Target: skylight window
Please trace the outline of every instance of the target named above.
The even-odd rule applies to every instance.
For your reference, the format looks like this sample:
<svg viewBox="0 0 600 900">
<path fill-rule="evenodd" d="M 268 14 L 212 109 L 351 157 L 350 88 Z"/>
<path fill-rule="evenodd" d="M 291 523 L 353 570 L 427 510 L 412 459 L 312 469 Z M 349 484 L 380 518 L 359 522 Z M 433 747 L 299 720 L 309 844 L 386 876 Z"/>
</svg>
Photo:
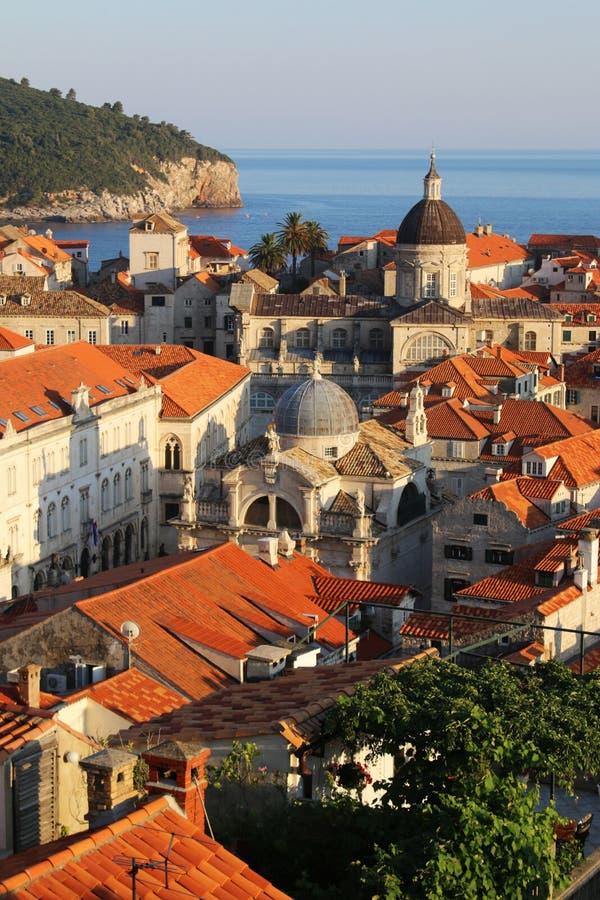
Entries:
<svg viewBox="0 0 600 900">
<path fill-rule="evenodd" d="M 60 406 L 54 401 L 50 400 L 48 401 L 50 406 L 59 411 L 61 411 L 61 410 Z"/>
<path fill-rule="evenodd" d="M 7 420 L 3 418 L 0 418 L 0 426 L 6 428 L 8 424 Z"/>
<path fill-rule="evenodd" d="M 102 394 L 108 394 L 112 393 L 111 389 L 102 384 L 95 385 Z"/>
<path fill-rule="evenodd" d="M 124 376 L 124 381 L 133 386 L 135 386 L 135 381 L 129 376 Z"/>
<path fill-rule="evenodd" d="M 20 411 L 14 411 L 13 415 L 21 421 L 26 422 L 30 421 L 30 417 L 25 414 L 24 412 Z"/>
<path fill-rule="evenodd" d="M 35 405 L 29 408 L 35 413 L 40 416 L 45 416 L 46 414 L 45 410 L 39 406 Z"/>
</svg>

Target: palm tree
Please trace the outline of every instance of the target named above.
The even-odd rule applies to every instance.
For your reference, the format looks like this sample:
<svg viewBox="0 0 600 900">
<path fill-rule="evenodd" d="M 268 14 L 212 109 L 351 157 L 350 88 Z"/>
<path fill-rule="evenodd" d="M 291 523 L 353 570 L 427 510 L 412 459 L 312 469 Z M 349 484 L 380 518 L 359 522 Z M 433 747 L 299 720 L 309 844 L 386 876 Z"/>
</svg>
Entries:
<svg viewBox="0 0 600 900">
<path fill-rule="evenodd" d="M 273 275 L 285 268 L 287 261 L 287 252 L 279 240 L 275 233 L 262 234 L 261 240 L 249 249 L 249 257 L 253 266 L 271 275 Z"/>
<path fill-rule="evenodd" d="M 307 238 L 305 249 L 310 253 L 311 263 L 311 278 L 315 277 L 315 258 L 317 253 L 328 250 L 328 245 L 329 235 L 322 227 L 319 222 L 313 220 L 305 222 Z"/>
<path fill-rule="evenodd" d="M 286 253 L 292 257 L 292 276 L 293 284 L 295 287 L 296 281 L 297 257 L 307 249 L 307 231 L 306 224 L 301 213 L 295 212 L 290 212 L 285 217 L 284 221 L 276 224 L 281 229 L 277 234 L 279 241 Z"/>
</svg>

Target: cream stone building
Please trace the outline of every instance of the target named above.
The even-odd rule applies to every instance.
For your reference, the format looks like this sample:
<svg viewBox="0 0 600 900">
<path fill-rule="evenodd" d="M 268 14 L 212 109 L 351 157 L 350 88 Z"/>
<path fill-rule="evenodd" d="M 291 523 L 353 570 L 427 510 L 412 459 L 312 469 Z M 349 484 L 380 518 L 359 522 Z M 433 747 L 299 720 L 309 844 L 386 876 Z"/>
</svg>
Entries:
<svg viewBox="0 0 600 900">
<path fill-rule="evenodd" d="M 134 223 L 129 233 L 130 270 L 135 288 L 145 289 L 150 283 L 164 284 L 168 289 L 175 290 L 178 277 L 187 275 L 189 271 L 189 240 L 187 227 L 166 213 L 157 213 L 148 216 Z"/>
<path fill-rule="evenodd" d="M 157 494 L 152 488 L 158 448 L 158 423 L 161 400 L 161 388 L 131 377 L 130 373 L 84 341 L 65 347 L 50 348 L 0 362 L 0 476 L 5 490 L 0 519 L 0 596 L 11 597 L 52 584 L 155 553 L 157 534 Z M 109 549 L 104 540 L 110 540 L 110 559 L 102 556 Z"/>
<path fill-rule="evenodd" d="M 0 273 L 8 275 L 44 277 L 46 287 L 51 290 L 60 290 L 68 288 L 72 285 L 72 256 L 54 241 L 51 229 L 47 229 L 44 235 L 38 235 L 34 231 L 10 225 L 0 226 Z"/>
<path fill-rule="evenodd" d="M 187 348 L 158 345 L 139 347 L 93 347 L 85 342 L 33 352 L 33 345 L 3 339 L 8 358 L 0 359 L 0 482 L 5 486 L 5 500 L 0 511 L 0 597 L 10 597 L 142 559 L 176 549 L 176 535 L 168 520 L 179 515 L 185 499 L 202 485 L 204 468 L 211 459 L 248 439 L 249 372 L 238 366 L 205 356 Z"/>
<path fill-rule="evenodd" d="M 102 304 L 73 290 L 46 290 L 44 277 L 13 276 L 0 275 L 0 325 L 18 333 L 38 344 L 53 345 L 62 345 L 84 340 L 91 344 L 109 343 L 110 338 L 109 309 Z"/>
<path fill-rule="evenodd" d="M 233 540 L 242 544 L 255 542 L 261 536 L 275 536 L 285 529 L 334 574 L 359 579 L 411 584 L 426 593 L 430 575 L 429 504 L 427 481 L 430 459 L 422 392 L 418 387 L 411 394 L 411 410 L 404 438 L 373 420 L 360 424 L 355 406 L 349 395 L 334 382 L 323 378 L 317 368 L 311 378 L 295 383 L 283 393 L 273 412 L 273 422 L 264 435 L 217 460 L 205 473 L 204 486 L 176 523 L 182 547 L 208 547 L 216 541 Z"/>
</svg>

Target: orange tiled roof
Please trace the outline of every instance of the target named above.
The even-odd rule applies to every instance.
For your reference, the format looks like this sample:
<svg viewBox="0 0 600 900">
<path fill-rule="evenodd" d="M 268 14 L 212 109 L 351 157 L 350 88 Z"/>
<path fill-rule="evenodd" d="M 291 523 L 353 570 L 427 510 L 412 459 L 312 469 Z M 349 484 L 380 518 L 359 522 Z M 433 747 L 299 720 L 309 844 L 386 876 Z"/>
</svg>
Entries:
<svg viewBox="0 0 600 900">
<path fill-rule="evenodd" d="M 550 518 L 533 502 L 527 491 L 528 486 L 527 482 L 533 482 L 537 479 L 516 478 L 487 486 L 486 488 L 473 494 L 472 497 L 501 503 L 509 510 L 515 513 L 525 527 L 531 530 L 549 525 Z M 554 494 L 561 484 L 552 482 Z"/>
<path fill-rule="evenodd" d="M 3 434 L 9 421 L 15 431 L 24 431 L 40 423 L 72 414 L 71 393 L 83 383 L 90 387 L 90 407 L 94 407 L 109 399 L 134 393 L 137 389 L 137 379 L 132 378 L 128 371 L 102 353 L 100 349 L 81 341 L 59 347 L 53 347 L 5 360 L 0 364 L 0 429 Z M 100 392 L 99 385 L 106 387 L 110 393 Z"/>
<path fill-rule="evenodd" d="M 153 800 L 107 827 L 18 854 L 9 861 L 11 874 L 0 880 L 0 892 L 8 894 L 15 900 L 32 900 L 35 896 L 60 900 L 100 897 L 110 900 L 123 900 L 131 897 L 131 866 L 118 860 L 134 858 L 164 864 L 167 854 L 172 862 L 169 873 L 169 889 L 165 888 L 161 869 L 146 870 L 137 877 L 137 897 L 142 898 L 254 898 L 258 900 L 290 900 L 290 898 L 215 841 L 207 837 L 201 828 L 189 821 L 166 796 Z"/>
<path fill-rule="evenodd" d="M 471 269 L 509 262 L 522 262 L 528 258 L 529 254 L 526 248 L 507 237 L 494 233 L 478 235 L 472 232 L 466 234 L 468 268 Z"/>
<path fill-rule="evenodd" d="M 331 613 L 345 601 L 349 601 L 355 609 L 357 603 L 362 602 L 376 605 L 378 601 L 388 604 L 401 605 L 409 594 L 419 596 L 419 592 L 410 586 L 362 581 L 331 576 L 313 576 L 315 593 L 312 599 L 326 612 Z"/>
<path fill-rule="evenodd" d="M 184 628 L 179 621 L 176 633 L 172 627 L 176 617 L 203 628 L 206 645 L 214 634 L 219 636 L 218 650 L 228 637 L 255 647 L 276 640 L 287 640 L 293 631 L 304 637 L 308 626 L 305 612 L 320 614 L 321 610 L 310 598 L 315 592 L 311 576 L 327 574 L 322 567 L 302 556 L 280 561 L 280 565 L 273 569 L 230 542 L 197 554 L 186 561 L 120 588 L 76 603 L 75 608 L 123 643 L 119 626 L 127 619 L 133 619 L 140 626 L 141 634 L 132 647 L 132 657 L 139 667 L 160 679 L 188 697 L 203 697 L 231 683 L 232 678 L 194 649 L 183 633 Z M 333 618 L 319 628 L 318 640 L 325 651 L 344 646 L 345 634 L 344 626 Z"/>
<path fill-rule="evenodd" d="M 0 326 L 0 351 L 7 351 L 19 349 L 28 346 L 32 347 L 35 344 L 31 340 L 7 328 Z"/>
<path fill-rule="evenodd" d="M 0 762 L 4 761 L 13 753 L 29 742 L 37 739 L 41 735 L 57 725 L 53 719 L 53 714 L 39 710 L 33 710 L 16 703 L 5 703 L 0 706 Z"/>
<path fill-rule="evenodd" d="M 71 704 L 88 696 L 102 706 L 115 712 L 136 723 L 146 722 L 157 716 L 170 711 L 184 704 L 185 700 L 181 695 L 166 687 L 136 668 L 132 667 L 107 679 L 61 699 Z M 54 703 L 58 702 L 54 697 Z"/>
<path fill-rule="evenodd" d="M 72 260 L 70 254 L 65 251 L 52 240 L 43 235 L 31 235 L 29 234 L 21 239 L 36 252 L 53 262 L 68 261 Z"/>
<path fill-rule="evenodd" d="M 189 235 L 190 246 L 202 257 L 226 260 L 228 261 L 236 258 L 240 256 L 247 256 L 249 252 L 231 244 L 228 239 L 218 238 L 211 235 Z"/>
<path fill-rule="evenodd" d="M 545 652 L 544 644 L 538 642 L 533 642 L 515 652 L 503 657 L 503 661 L 516 665 L 529 666 L 533 663 L 539 661 Z"/>
<path fill-rule="evenodd" d="M 556 458 L 548 475 L 557 480 L 563 480 L 568 487 L 575 487 L 593 483 L 600 480 L 600 465 L 598 461 L 600 450 L 600 430 L 593 430 L 585 434 L 581 434 L 535 448 L 534 454 L 550 460 Z"/>
<path fill-rule="evenodd" d="M 389 312 L 390 306 L 390 301 L 386 299 L 369 299 L 359 295 L 350 295 L 342 297 L 335 295 L 306 295 L 300 294 L 288 295 L 267 293 L 255 295 L 252 302 L 252 314 L 256 316 L 265 316 L 271 318 L 275 316 L 298 316 L 304 318 L 316 317 L 329 318 L 364 318 L 373 317 L 380 318 Z"/>
<path fill-rule="evenodd" d="M 47 319 L 69 317 L 109 318 L 109 309 L 101 303 L 73 290 L 65 290 L 49 291 L 44 289 L 45 277 L 10 276 L 0 274 L 0 294 L 6 295 L 7 301 L 0 309 L 0 318 L 43 317 Z M 31 299 L 29 305 L 23 306 L 20 298 L 27 293 Z"/>
<path fill-rule="evenodd" d="M 155 233 L 178 233 L 187 230 L 186 226 L 165 212 L 151 214 L 136 221 L 129 230 L 130 232 L 142 231 L 146 232 L 146 223 L 151 223 L 153 227 L 152 231 Z"/>
<path fill-rule="evenodd" d="M 588 247 L 592 246 L 600 249 L 600 238 L 593 235 L 559 234 L 551 234 L 535 233 L 529 238 L 528 245 L 533 247 L 538 246 L 543 247 L 553 245 L 560 247 L 576 248 L 577 247 Z"/>
<path fill-rule="evenodd" d="M 437 657 L 437 651 L 431 650 L 402 661 L 392 659 L 357 662 L 346 664 L 289 670 L 273 680 L 241 684 L 200 700 L 192 702 L 156 720 L 152 725 L 160 730 L 161 738 L 175 737 L 179 740 L 206 742 L 256 737 L 263 735 L 281 735 L 297 747 L 312 741 L 320 734 L 323 721 L 328 711 L 341 695 L 351 695 L 359 683 L 364 683 L 383 670 L 394 671 L 415 661 Z M 144 740 L 144 727 L 138 726 L 128 730 L 125 736 L 135 742 Z"/>
<path fill-rule="evenodd" d="M 157 345 L 113 345 L 101 347 L 102 352 L 137 376 L 143 375 L 152 382 L 160 382 L 163 394 L 162 418 L 188 418 L 208 407 L 247 377 L 249 369 L 183 346 L 161 344 Z"/>
</svg>

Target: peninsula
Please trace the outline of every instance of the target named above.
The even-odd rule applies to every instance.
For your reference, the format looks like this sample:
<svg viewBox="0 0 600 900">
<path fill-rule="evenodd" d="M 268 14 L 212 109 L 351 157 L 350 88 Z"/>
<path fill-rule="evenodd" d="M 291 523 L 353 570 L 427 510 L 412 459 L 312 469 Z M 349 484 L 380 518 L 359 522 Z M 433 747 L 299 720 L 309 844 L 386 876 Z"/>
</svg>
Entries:
<svg viewBox="0 0 600 900">
<path fill-rule="evenodd" d="M 0 215 L 19 221 L 43 220 L 82 221 L 130 220 L 134 216 L 191 207 L 240 207 L 242 203 L 239 193 L 237 168 L 229 157 L 194 140 L 190 134 L 169 123 L 151 123 L 146 116 L 126 116 L 120 102 L 106 103 L 100 108 L 78 102 L 73 88 L 63 97 L 59 90 L 42 91 L 31 87 L 25 78 L 19 84 L 11 79 L 0 79 Z"/>
</svg>

